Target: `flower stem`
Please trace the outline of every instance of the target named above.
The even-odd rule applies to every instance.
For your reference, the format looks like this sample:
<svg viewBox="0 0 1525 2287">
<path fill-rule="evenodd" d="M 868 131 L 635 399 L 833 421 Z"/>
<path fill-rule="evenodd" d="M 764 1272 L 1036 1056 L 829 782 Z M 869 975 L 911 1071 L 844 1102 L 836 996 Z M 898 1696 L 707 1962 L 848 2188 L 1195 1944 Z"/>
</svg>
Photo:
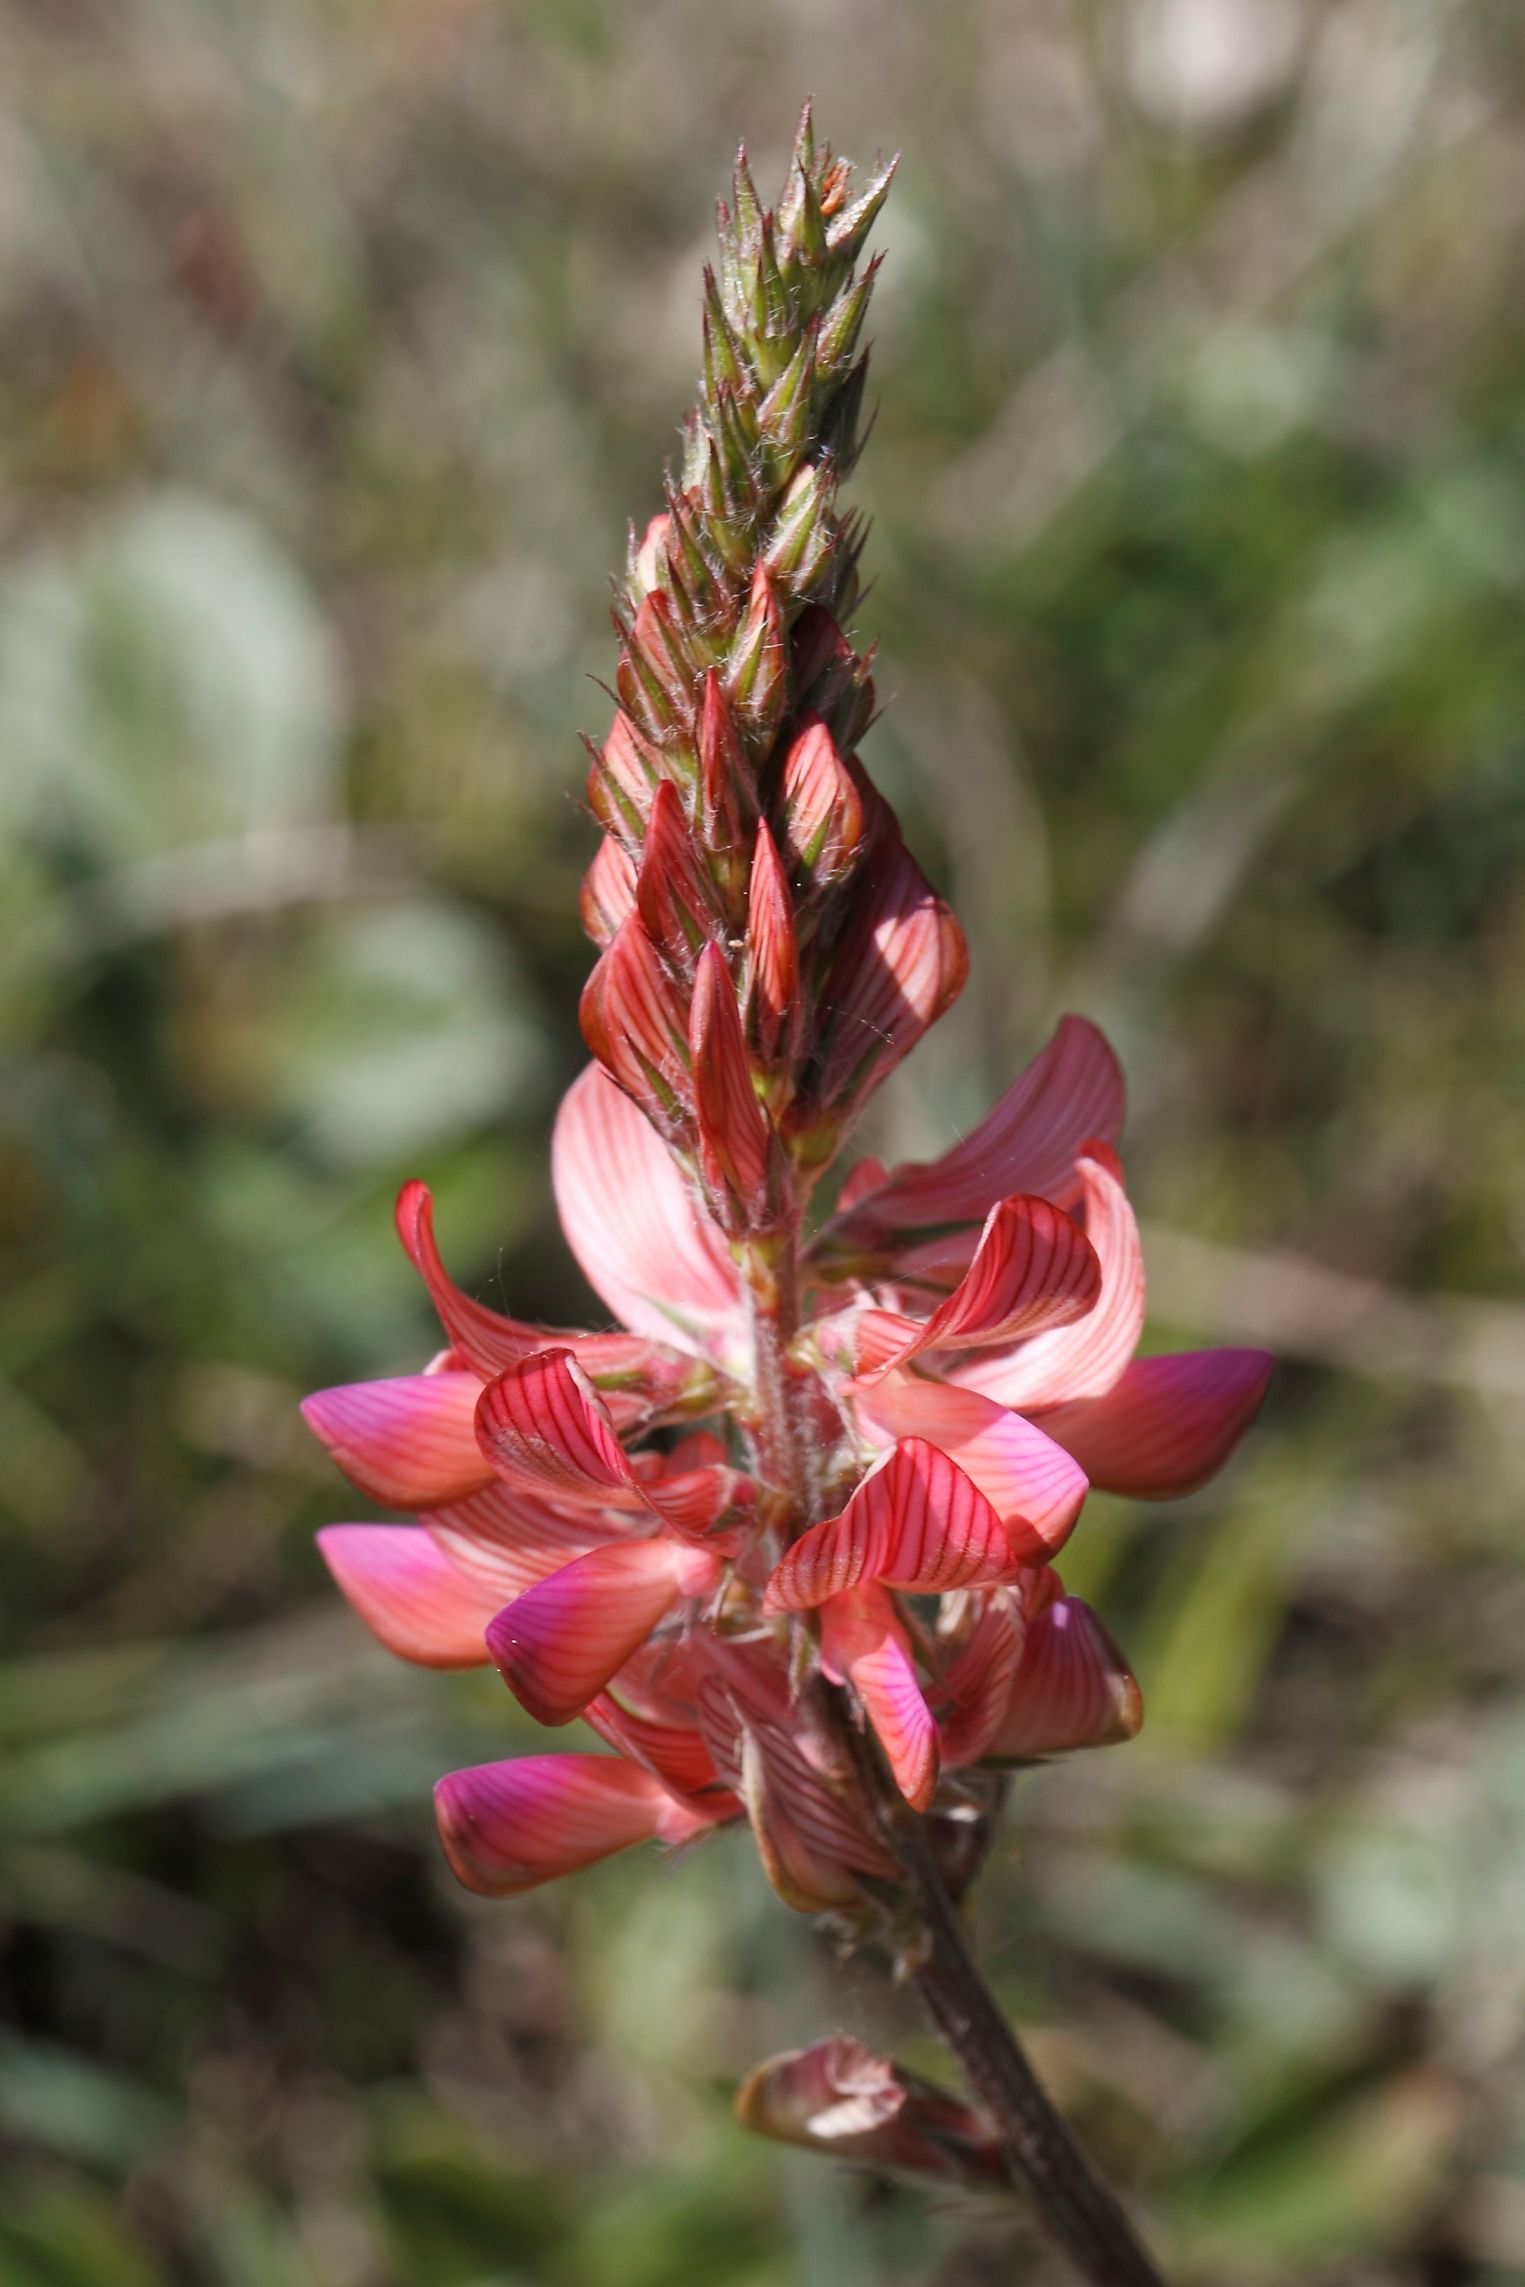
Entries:
<svg viewBox="0 0 1525 2287">
<path fill-rule="evenodd" d="M 969 2084 L 1000 2130 L 1013 2181 L 1026 2184 L 1044 2227 L 1092 2287 L 1165 2287 L 1165 2282 L 1050 2100 L 970 1952 L 964 1926 L 943 1882 L 924 1820 L 907 1806 L 842 1690 L 825 1690 L 822 1711 L 860 1772 L 885 1839 L 903 1867 L 924 1942 L 911 1977 Z M 798 1323 L 796 1232 L 791 1229 L 782 1248 L 749 1265 L 759 1464 L 772 1487 L 789 1502 L 791 1534 L 816 1521 L 816 1470 L 788 1350 Z"/>
</svg>

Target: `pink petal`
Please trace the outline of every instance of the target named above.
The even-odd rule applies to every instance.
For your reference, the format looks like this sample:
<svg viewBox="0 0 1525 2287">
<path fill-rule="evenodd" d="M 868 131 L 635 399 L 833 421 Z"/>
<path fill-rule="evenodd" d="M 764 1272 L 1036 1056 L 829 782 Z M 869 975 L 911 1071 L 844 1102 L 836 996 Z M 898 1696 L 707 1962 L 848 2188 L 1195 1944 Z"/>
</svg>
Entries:
<svg viewBox="0 0 1525 2287">
<path fill-rule="evenodd" d="M 925 1810 L 935 1790 L 940 1764 L 937 1726 L 921 1692 L 905 1633 L 887 1593 L 869 1585 L 828 1600 L 821 1613 L 821 1661 L 826 1674 L 835 1682 L 851 1681 L 905 1798 L 918 1810 Z"/>
<path fill-rule="evenodd" d="M 719 1578 L 719 1563 L 668 1539 L 607 1544 L 591 1551 L 535 1584 L 495 1616 L 487 1631 L 487 1648 L 516 1697 L 542 1724 L 565 1724 L 587 1707 L 683 1595 L 704 1593 Z"/>
<path fill-rule="evenodd" d="M 397 1228 L 405 1251 L 424 1280 L 449 1339 L 464 1361 L 485 1377 L 557 1339 L 551 1331 L 511 1319 L 469 1298 L 450 1279 L 439 1253 L 434 1234 L 432 1197 L 424 1183 L 410 1180 L 399 1193 L 396 1210 Z"/>
<path fill-rule="evenodd" d="M 652 1505 L 638 1483 L 605 1411 L 568 1350 L 544 1350 L 501 1373 L 478 1394 L 477 1430 L 481 1451 L 508 1485 L 564 1504 L 588 1504 L 629 1513 L 649 1511 Z"/>
<path fill-rule="evenodd" d="M 1136 1359 L 1109 1392 L 1043 1410 L 1040 1427 L 1074 1455 L 1098 1487 L 1136 1497 L 1171 1498 L 1191 1492 L 1210 1478 L 1225 1461 L 1259 1410 L 1274 1362 L 1269 1353 L 1251 1349 L 1222 1349 Z"/>
<path fill-rule="evenodd" d="M 967 946 L 954 915 L 934 893 L 903 843 L 894 838 L 879 848 L 865 881 L 870 883 L 836 951 L 817 1003 L 823 1042 L 818 1069 L 808 1088 L 811 1102 L 839 1117 L 860 1103 L 958 996 L 968 972 Z"/>
<path fill-rule="evenodd" d="M 972 1390 L 926 1381 L 909 1374 L 892 1373 L 855 1398 L 857 1416 L 893 1438 L 920 1437 L 951 1457 L 996 1510 L 1014 1555 L 1025 1562 L 1051 1554 L 1063 1544 L 1078 1517 L 1089 1484 L 1085 1472 L 1051 1433 Z"/>
<path fill-rule="evenodd" d="M 482 1390 L 477 1409 L 477 1431 L 482 1450 L 507 1486 L 562 1507 L 662 1518 L 687 1535 L 705 1535 L 724 1511 L 751 1496 L 751 1481 L 729 1468 L 703 1467 L 643 1481 L 614 1433 L 607 1412 L 568 1350 L 546 1350 L 505 1371 Z"/>
<path fill-rule="evenodd" d="M 488 1664 L 484 1630 L 504 1599 L 458 1572 L 425 1529 L 407 1526 L 351 1524 L 326 1527 L 317 1534 L 318 1545 L 339 1588 L 386 1648 L 406 1659 L 431 1667 L 456 1668 Z"/>
<path fill-rule="evenodd" d="M 552 1142 L 552 1173 L 556 1200 L 566 1237 L 589 1283 L 624 1325 L 640 1335 L 725 1359 L 742 1352 L 744 1316 L 736 1270 L 720 1230 L 700 1211 L 666 1147 L 647 1120 L 596 1064 L 571 1086 L 558 1113 Z"/>
<path fill-rule="evenodd" d="M 624 1526 L 583 1509 L 570 1514 L 520 1489 L 513 1489 L 496 1480 L 476 1492 L 426 1513 L 425 1527 L 459 1572 L 498 1589 L 496 1609 L 576 1557 L 624 1532 Z"/>
<path fill-rule="evenodd" d="M 1143 1707 L 1137 1683 L 1095 1613 L 1078 1597 L 1061 1597 L 1029 1619 L 1023 1653 L 999 1729 L 985 1752 L 989 1760 L 1012 1761 L 1121 1742 L 1134 1736 L 1142 1725 Z"/>
<path fill-rule="evenodd" d="M 865 1207 L 866 1217 L 893 1228 L 978 1218 L 994 1200 L 1017 1191 L 1031 1192 L 1068 1206 L 1080 1195 L 1074 1164 L 1088 1138 L 1114 1143 L 1123 1124 L 1124 1086 L 1118 1061 L 1099 1029 L 1080 1017 L 1065 1016 L 1047 1046 L 1007 1090 L 990 1113 L 959 1144 L 933 1162 L 899 1166 Z"/>
<path fill-rule="evenodd" d="M 1012 1579 L 1018 1568 L 997 1513 L 964 1472 L 935 1447 L 915 1437 L 902 1440 L 887 1464 L 864 1481 L 840 1515 L 811 1529 L 787 1551 L 767 1585 L 765 1610 L 807 1609 L 866 1580 L 927 1594 Z"/>
<path fill-rule="evenodd" d="M 738 1815 L 742 1806 L 721 1785 L 698 1725 L 663 1722 L 625 1707 L 610 1691 L 597 1695 L 582 1711 L 584 1720 L 606 1743 L 650 1771 L 678 1794 L 714 1797 L 706 1806 L 713 1816 Z"/>
<path fill-rule="evenodd" d="M 458 1879 L 469 1889 L 495 1896 L 514 1896 L 645 1840 L 682 1843 L 710 1823 L 705 1815 L 674 1799 L 650 1773 L 617 1758 L 586 1755 L 530 1756 L 458 1771 L 441 1780 L 436 1790 L 436 1812 L 446 1856 Z"/>
<path fill-rule="evenodd" d="M 339 1386 L 313 1393 L 300 1407 L 309 1427 L 352 1481 L 374 1499 L 391 1506 L 416 1509 L 454 1500 L 490 1480 L 490 1470 L 476 1442 L 474 1416 L 482 1385 L 475 1373 L 446 1371 Z"/>
<path fill-rule="evenodd" d="M 788 1062 L 797 1048 L 802 1020 L 798 943 L 789 884 L 767 821 L 759 821 L 749 886 L 746 940 L 747 976 L 746 1003 L 750 1037 L 764 1063 Z"/>
<path fill-rule="evenodd" d="M 932 1350 L 976 1347 L 1033 1337 L 1047 1329 L 1067 1326 L 1093 1309 L 1101 1290 L 1101 1265 L 1090 1242 L 1069 1215 L 1038 1197 L 1018 1196 L 1000 1202 L 989 1214 L 967 1273 L 951 1295 L 907 1337 L 899 1332 L 908 1322 L 892 1313 L 865 1312 L 859 1326 L 859 1372 L 866 1377 Z"/>
<path fill-rule="evenodd" d="M 1026 1618 L 1019 1595 L 999 1592 L 987 1600 L 964 1647 L 940 1679 L 939 1698 L 947 1706 L 940 1727 L 943 1758 L 950 1767 L 977 1761 L 987 1754 L 1002 1725 L 1025 1642 Z"/>
<path fill-rule="evenodd" d="M 585 931 L 601 949 L 607 946 L 636 904 L 636 869 L 630 855 L 611 835 L 605 833 L 584 877 L 580 897 L 580 914 Z"/>
<path fill-rule="evenodd" d="M 681 975 L 690 973 L 695 949 L 725 930 L 715 907 L 715 893 L 697 852 L 676 786 L 664 778 L 654 793 L 637 875 L 636 902 L 647 937 Z"/>
<path fill-rule="evenodd" d="M 638 912 L 627 917 L 591 971 L 579 1004 L 579 1021 L 588 1048 L 635 1104 L 666 1133 L 686 1132 L 681 1110 L 690 1088 L 686 1009 Z"/>
<path fill-rule="evenodd" d="M 1021 1411 L 1105 1393 L 1118 1381 L 1137 1347 L 1145 1316 L 1144 1272 L 1138 1229 L 1118 1172 L 1101 1157 L 1086 1156 L 1079 1162 L 1085 1198 L 1086 1231 L 1101 1265 L 1101 1293 L 1085 1319 L 1036 1336 L 1006 1351 L 951 1367 L 947 1377 Z"/>
<path fill-rule="evenodd" d="M 806 719 L 787 752 L 781 777 L 780 825 L 783 857 L 801 883 L 820 889 L 842 878 L 861 855 L 866 820 L 862 798 L 835 745 L 826 724 L 816 716 Z"/>
<path fill-rule="evenodd" d="M 699 1139 L 699 1156 L 706 1192 L 718 1208 L 732 1207 L 738 1219 L 727 1227 L 743 1230 L 765 1218 L 769 1200 L 771 1126 L 756 1096 L 735 991 L 723 953 L 713 941 L 705 946 L 696 969 L 690 1020 L 693 1096 Z"/>
</svg>

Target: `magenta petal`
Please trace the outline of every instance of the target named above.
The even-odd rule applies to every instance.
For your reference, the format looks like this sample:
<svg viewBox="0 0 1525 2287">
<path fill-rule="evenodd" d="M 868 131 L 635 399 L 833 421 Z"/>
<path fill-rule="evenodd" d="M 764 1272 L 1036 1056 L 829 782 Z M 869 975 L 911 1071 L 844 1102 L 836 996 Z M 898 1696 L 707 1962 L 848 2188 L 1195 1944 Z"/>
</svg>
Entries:
<svg viewBox="0 0 1525 2287">
<path fill-rule="evenodd" d="M 417 1510 L 454 1500 L 491 1481 L 492 1472 L 477 1443 L 474 1419 L 482 1384 L 473 1373 L 449 1371 L 338 1386 L 316 1392 L 302 1402 L 301 1411 L 310 1428 L 351 1480 L 374 1499 L 390 1506 Z"/>
<path fill-rule="evenodd" d="M 857 1415 L 894 1438 L 921 1437 L 949 1456 L 995 1508 L 1014 1554 L 1024 1560 L 1045 1557 L 1061 1547 L 1077 1519 L 1089 1485 L 1085 1471 L 1052 1433 L 975 1391 L 894 1372 L 854 1399 Z"/>
<path fill-rule="evenodd" d="M 1124 1087 L 1118 1060 L 1100 1032 L 1088 1020 L 1066 1015 L 1048 1045 L 1008 1089 L 990 1113 L 958 1145 L 931 1163 L 902 1165 L 869 1199 L 857 1201 L 867 1218 L 893 1229 L 983 1217 L 994 1200 L 1018 1191 L 1037 1193 L 1061 1205 L 1071 1205 L 1079 1193 L 1075 1162 L 1089 1139 L 1115 1144 L 1123 1119 Z"/>
<path fill-rule="evenodd" d="M 862 1483 L 840 1515 L 809 1530 L 784 1554 L 768 1585 L 765 1610 L 810 1608 L 867 1580 L 927 1594 L 1012 1579 L 1019 1568 L 997 1513 L 964 1472 L 936 1447 L 914 1437 L 903 1440 L 885 1465 Z"/>
<path fill-rule="evenodd" d="M 488 1650 L 516 1697 L 540 1722 L 555 1725 L 572 1720 L 599 1694 L 683 1594 L 701 1592 L 719 1577 L 719 1563 L 668 1539 L 614 1543 L 591 1551 L 538 1582 L 496 1615 L 487 1631 Z"/>
<path fill-rule="evenodd" d="M 435 1797 L 440 1835 L 452 1870 L 467 1888 L 492 1896 L 514 1896 L 645 1840 L 682 1843 L 710 1823 L 706 1815 L 674 1799 L 653 1775 L 620 1758 L 574 1754 L 525 1757 L 456 1771 L 439 1782 Z"/>
<path fill-rule="evenodd" d="M 1125 1741 L 1137 1734 L 1143 1719 L 1142 1699 L 1134 1677 L 1095 1613 L 1078 1597 L 1060 1597 L 1029 1618 L 1023 1652 L 998 1731 L 984 1752 L 993 1761 L 1020 1760 Z"/>
<path fill-rule="evenodd" d="M 405 1251 L 424 1280 L 449 1340 L 465 1361 L 485 1377 L 496 1373 L 512 1362 L 559 1339 L 555 1332 L 510 1319 L 467 1296 L 448 1276 L 434 1237 L 432 1196 L 425 1185 L 415 1180 L 403 1185 L 396 1204 L 396 1225 Z"/>
<path fill-rule="evenodd" d="M 1226 1460 L 1261 1406 L 1274 1361 L 1269 1353 L 1252 1349 L 1227 1348 L 1135 1360 L 1107 1394 L 1045 1409 L 1038 1418 L 1043 1430 L 1075 1456 L 1096 1486 L 1133 1497 L 1168 1498 L 1191 1492 L 1211 1477 Z"/>
<path fill-rule="evenodd" d="M 320 1550 L 341 1591 L 387 1649 L 410 1661 L 433 1667 L 458 1668 L 489 1664 L 484 1630 L 503 1600 L 501 1593 L 459 1572 L 425 1529 L 409 1526 L 349 1524 L 326 1527 L 316 1535 Z"/>
<path fill-rule="evenodd" d="M 1070 1216 L 1041 1198 L 1018 1195 L 991 1209 L 968 1269 L 953 1293 L 921 1324 L 905 1332 L 906 1321 L 893 1314 L 868 1311 L 860 1321 L 858 1364 L 863 1376 L 884 1372 L 930 1350 L 979 1347 L 1035 1337 L 1048 1329 L 1065 1327 L 1092 1310 L 1102 1289 L 1102 1266 L 1089 1240 Z"/>
</svg>

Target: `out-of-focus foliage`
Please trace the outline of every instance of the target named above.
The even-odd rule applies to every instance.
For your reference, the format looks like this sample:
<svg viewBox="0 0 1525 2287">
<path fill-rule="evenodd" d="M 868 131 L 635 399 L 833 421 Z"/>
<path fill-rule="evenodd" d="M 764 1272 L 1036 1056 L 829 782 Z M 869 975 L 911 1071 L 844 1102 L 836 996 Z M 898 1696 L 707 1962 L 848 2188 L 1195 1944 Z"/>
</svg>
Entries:
<svg viewBox="0 0 1525 2287">
<path fill-rule="evenodd" d="M 1049 2278 L 1019 2219 L 884 2189 L 743 2139 L 724 2092 L 757 2055 L 840 2026 L 930 2063 L 911 2015 L 774 1904 L 738 1837 L 677 1866 L 620 1862 L 511 1908 L 465 1900 L 437 1861 L 428 1781 L 529 1737 L 498 1684 L 401 1670 L 338 1605 L 308 1537 L 347 1497 L 294 1423 L 303 1388 L 414 1363 L 436 1338 L 387 1228 L 396 1181 L 427 1172 L 456 1267 L 533 1317 L 586 1308 L 548 1210 L 544 1137 L 576 1051 L 579 725 L 601 725 L 605 578 L 656 483 L 693 372 L 707 210 L 739 133 L 771 174 L 806 89 L 841 147 L 904 146 L 877 319 L 882 418 L 862 469 L 887 713 L 869 753 L 972 936 L 975 981 L 880 1123 L 890 1149 L 922 1149 L 974 1114 L 1065 1005 L 1113 1027 L 1135 1083 L 1129 1172 L 1146 1215 L 1159 1339 L 1264 1339 L 1286 1357 L 1266 1420 L 1218 1488 L 1158 1512 L 1093 1503 L 1067 1568 L 1132 1650 L 1152 1712 L 1136 1748 L 1031 1780 L 979 1917 L 1003 1994 L 1183 2281 L 1410 2287 L 1525 2277 L 1525 1320 L 1518 1289 L 1525 1230 L 1525 359 L 1520 328 L 1525 32 L 1515 0 L 833 0 L 768 8 L 716 0 L 390 0 L 370 7 L 15 0 L 0 32 L 0 994 L 0 1406 L 4 1656 L 0 1669 L 0 2279 L 6 2287 L 645 2287 Z"/>
</svg>

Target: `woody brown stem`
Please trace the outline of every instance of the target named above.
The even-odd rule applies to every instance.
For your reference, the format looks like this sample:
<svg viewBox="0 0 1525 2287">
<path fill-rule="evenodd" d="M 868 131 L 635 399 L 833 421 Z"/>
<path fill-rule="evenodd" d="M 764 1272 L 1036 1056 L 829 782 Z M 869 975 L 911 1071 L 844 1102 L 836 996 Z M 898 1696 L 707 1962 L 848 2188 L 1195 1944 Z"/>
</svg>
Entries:
<svg viewBox="0 0 1525 2287">
<path fill-rule="evenodd" d="M 1039 2080 L 975 1961 L 962 1922 L 940 1874 L 925 1821 L 905 1803 L 872 1740 L 862 1731 L 845 1691 L 824 1687 L 820 1712 L 859 1772 L 885 1840 L 904 1871 L 908 1893 L 916 1906 L 923 1946 L 911 1978 L 970 2085 L 1000 2132 L 1012 2181 L 1027 2188 L 1044 2228 L 1092 2287 L 1166 2287 L 1113 2194 L 1102 2184 Z M 815 1476 L 789 1349 L 798 1321 L 794 1232 L 771 1276 L 749 1279 L 758 1409 L 756 1432 L 759 1464 L 770 1483 L 790 1504 L 790 1536 L 816 1521 Z"/>
</svg>

